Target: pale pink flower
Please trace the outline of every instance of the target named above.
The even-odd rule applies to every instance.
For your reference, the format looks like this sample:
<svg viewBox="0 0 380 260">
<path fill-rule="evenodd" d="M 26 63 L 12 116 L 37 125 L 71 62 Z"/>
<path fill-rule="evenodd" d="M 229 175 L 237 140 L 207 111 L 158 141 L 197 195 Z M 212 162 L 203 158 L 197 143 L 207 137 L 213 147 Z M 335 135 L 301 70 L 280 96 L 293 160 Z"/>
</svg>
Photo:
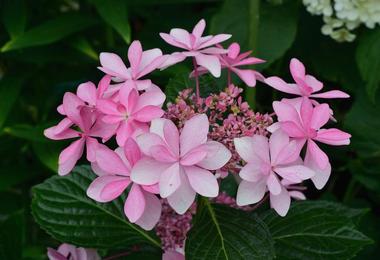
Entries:
<svg viewBox="0 0 380 260">
<path fill-rule="evenodd" d="M 162 260 L 185 260 L 185 255 L 183 253 L 173 250 L 167 250 L 169 251 L 165 251 L 163 255 Z"/>
<path fill-rule="evenodd" d="M 230 71 L 234 72 L 246 85 L 250 87 L 255 87 L 257 79 L 264 81 L 264 77 L 258 72 L 252 69 L 242 69 L 239 67 L 243 66 L 264 63 L 265 61 L 261 59 L 254 57 L 249 57 L 252 51 L 243 52 L 245 53 L 240 53 L 240 45 L 237 43 L 232 43 L 228 48 L 228 54 L 223 54 L 217 55 L 221 63 L 221 68 L 226 68 L 228 71 L 229 85 L 230 83 Z M 203 68 L 204 67 L 200 67 L 196 69 L 200 75 L 207 72 L 207 69 Z M 195 72 L 193 71 L 190 76 L 193 77 Z M 216 46 L 223 49 L 221 45 Z"/>
<path fill-rule="evenodd" d="M 176 28 L 172 29 L 169 34 L 164 33 L 160 33 L 161 38 L 170 45 L 187 50 L 180 52 L 176 52 L 170 55 L 168 59 L 161 65 L 162 69 L 182 61 L 189 57 L 194 58 L 197 64 L 207 69 L 214 77 L 219 77 L 221 73 L 221 63 L 216 55 L 226 53 L 227 51 L 220 48 L 212 47 L 214 45 L 228 39 L 232 36 L 228 34 L 219 34 L 214 36 L 210 35 L 206 36 L 202 36 L 206 25 L 205 19 L 201 19 L 195 26 L 191 33 L 183 29 Z"/>
<path fill-rule="evenodd" d="M 49 260 L 99 260 L 101 259 L 99 255 L 95 249 L 89 249 L 81 247 L 76 247 L 72 245 L 63 243 L 59 246 L 57 250 L 50 248 L 48 248 L 47 257 L 48 255 Z"/>
<path fill-rule="evenodd" d="M 287 93 L 292 94 L 303 97 L 314 98 L 349 98 L 349 95 L 341 91 L 337 90 L 333 90 L 321 93 L 315 93 L 323 89 L 323 83 L 318 80 L 314 77 L 307 74 L 304 66 L 298 59 L 294 58 L 290 60 L 290 71 L 295 83 L 287 83 L 280 78 L 275 76 L 267 78 L 265 81 L 268 85 L 280 91 Z M 300 103 L 303 100 L 299 98 L 297 99 Z"/>
<path fill-rule="evenodd" d="M 132 86 L 139 90 L 144 90 L 150 87 L 152 84 L 151 80 L 147 79 L 140 79 L 151 72 L 156 69 L 165 61 L 166 57 L 162 55 L 162 51 L 157 48 L 144 51 L 142 49 L 141 43 L 138 41 L 133 41 L 130 46 L 128 50 L 128 59 L 131 66 L 127 68 L 121 58 L 117 55 L 113 53 L 108 53 L 104 52 L 100 54 L 100 59 L 101 67 L 97 67 L 107 74 L 113 77 L 113 80 L 117 82 L 125 82 L 128 86 Z"/>
<path fill-rule="evenodd" d="M 210 170 L 216 170 L 224 166 L 230 158 L 231 154 L 225 146 L 215 141 L 207 141 L 207 136 L 209 129 L 209 123 L 206 114 L 201 114 L 193 117 L 185 123 L 180 135 L 177 128 L 172 121 L 165 119 L 156 119 L 151 122 L 150 133 L 143 134 L 137 137 L 137 141 L 143 153 L 149 157 L 141 159 L 132 169 L 131 178 L 134 182 L 144 185 L 151 185 L 159 182 L 160 194 L 162 198 L 167 198 L 168 202 L 177 213 L 182 214 L 190 207 L 194 200 L 196 193 L 206 197 L 217 197 L 219 189 L 215 175 L 210 172 Z"/>
<path fill-rule="evenodd" d="M 97 107 L 101 112 L 105 114 L 102 119 L 106 124 L 116 125 L 116 139 L 119 146 L 123 146 L 128 137 L 134 137 L 144 132 L 147 132 L 149 128 L 148 123 L 153 119 L 162 117 L 164 111 L 160 108 L 166 97 L 161 91 L 147 91 L 140 95 L 136 89 L 125 86 L 119 90 L 119 101 L 117 102 L 108 99 L 100 100 L 99 99 Z"/>
<path fill-rule="evenodd" d="M 274 208 L 279 215 L 285 216 L 290 206 L 290 196 L 287 190 L 280 181 L 279 176 L 295 183 L 299 183 L 314 176 L 314 172 L 310 169 L 304 166 L 299 156 L 300 151 L 297 146 L 296 141 L 290 141 L 288 136 L 280 130 L 271 135 L 270 139 L 260 135 L 255 135 L 252 137 L 235 138 L 235 146 L 237 151 L 243 160 L 247 163 L 240 171 L 239 176 L 243 179 L 238 188 L 237 199 L 237 205 L 242 206 L 259 202 L 264 196 L 267 190 L 269 190 L 270 196 L 271 207 Z"/>
<path fill-rule="evenodd" d="M 328 157 L 318 146 L 315 142 L 316 141 L 331 145 L 349 145 L 351 135 L 338 129 L 334 128 L 325 129 L 321 128 L 329 121 L 330 113 L 330 107 L 326 104 L 321 104 L 314 107 L 309 99 L 303 96 L 299 112 L 292 104 L 276 101 L 272 104 L 279 121 L 276 125 L 281 127 L 282 130 L 296 141 L 300 150 L 307 142 L 307 146 L 305 160 L 305 165 L 306 165 L 318 173 L 311 179 L 319 190 L 325 185 L 329 177 L 331 170 L 331 168 Z"/>
<path fill-rule="evenodd" d="M 67 117 L 61 121 L 58 125 L 49 128 L 44 131 L 44 135 L 49 138 L 55 140 L 60 140 L 78 137 L 80 138 L 75 141 L 62 151 L 59 156 L 59 164 L 58 173 L 61 175 L 65 175 L 69 173 L 83 154 L 84 148 L 86 146 L 87 161 L 95 161 L 95 152 L 97 148 L 98 142 L 96 138 L 97 137 L 103 138 L 104 141 L 112 136 L 112 134 L 115 130 L 115 126 L 104 123 L 97 114 L 93 112 L 91 108 L 86 107 L 84 103 L 80 98 L 69 92 L 64 95 L 63 104 L 63 109 Z M 80 129 L 80 131 L 70 128 L 74 124 Z"/>
<path fill-rule="evenodd" d="M 150 230 L 155 226 L 159 219 L 161 214 L 161 202 L 154 193 L 158 193 L 158 186 L 154 184 L 150 185 L 140 185 L 131 181 L 130 174 L 132 168 L 141 158 L 141 153 L 139 148 L 135 141 L 129 138 L 123 148 L 117 148 L 114 152 L 105 146 L 99 146 L 96 155 L 96 167 L 95 172 L 99 175 L 90 185 L 87 190 L 87 195 L 91 198 L 99 202 L 108 202 L 113 200 L 120 196 L 129 186 L 131 187 L 125 202 L 124 209 L 125 214 L 131 223 L 135 223 L 145 229 Z M 101 173 L 98 169 L 102 170 Z"/>
</svg>

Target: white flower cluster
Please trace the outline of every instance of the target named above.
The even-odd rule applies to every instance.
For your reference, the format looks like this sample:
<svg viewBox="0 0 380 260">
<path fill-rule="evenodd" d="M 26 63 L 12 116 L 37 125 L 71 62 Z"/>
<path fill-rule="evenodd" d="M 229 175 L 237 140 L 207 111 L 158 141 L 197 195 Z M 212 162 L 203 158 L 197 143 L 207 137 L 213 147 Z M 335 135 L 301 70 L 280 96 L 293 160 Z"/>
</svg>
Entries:
<svg viewBox="0 0 380 260">
<path fill-rule="evenodd" d="M 351 32 L 362 24 L 369 28 L 375 28 L 376 24 L 380 24 L 380 0 L 303 0 L 303 3 L 306 7 L 307 11 L 314 15 L 323 15 L 324 24 L 321 30 L 324 35 L 328 35 L 338 42 L 345 42 L 343 41 L 352 42 L 357 36 Z"/>
</svg>

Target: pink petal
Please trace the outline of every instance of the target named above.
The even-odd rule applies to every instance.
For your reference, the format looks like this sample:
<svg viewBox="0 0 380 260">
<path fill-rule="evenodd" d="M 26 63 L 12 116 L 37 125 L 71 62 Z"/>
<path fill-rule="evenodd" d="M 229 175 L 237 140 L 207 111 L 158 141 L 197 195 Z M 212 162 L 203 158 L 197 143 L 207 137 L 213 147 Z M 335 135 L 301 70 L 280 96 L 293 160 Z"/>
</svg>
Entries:
<svg viewBox="0 0 380 260">
<path fill-rule="evenodd" d="M 256 84 L 256 74 L 254 70 L 243 70 L 235 68 L 232 68 L 231 70 L 236 73 L 239 77 L 240 78 L 244 81 L 244 83 L 250 87 L 254 87 Z"/>
<path fill-rule="evenodd" d="M 84 130 L 84 124 L 82 118 L 80 114 L 80 109 L 83 105 L 84 107 L 84 102 L 78 97 L 72 93 L 68 92 L 67 91 L 64 95 L 63 102 L 63 107 L 65 112 L 67 116 L 72 122 L 76 124 L 83 130 Z"/>
<path fill-rule="evenodd" d="M 162 56 L 162 52 L 160 49 L 156 48 L 152 49 L 150 49 L 143 52 L 140 64 L 139 69 L 140 72 L 146 69 L 146 67 L 152 66 L 150 65 L 153 63 L 155 63 L 155 60 L 160 57 Z"/>
<path fill-rule="evenodd" d="M 256 203 L 260 201 L 263 198 L 266 191 L 266 184 L 265 179 L 257 182 L 249 182 L 244 180 L 240 183 L 238 188 L 236 202 L 238 206 L 243 206 Z"/>
<path fill-rule="evenodd" d="M 135 108 L 136 110 L 137 111 L 141 109 L 146 106 L 151 105 L 160 107 L 164 102 L 166 98 L 165 94 L 160 90 L 158 91 L 154 90 L 156 91 L 151 91 L 145 92 L 142 94 L 140 96 L 138 100 Z"/>
<path fill-rule="evenodd" d="M 166 33 L 161 33 L 159 34 L 162 39 L 169 44 L 176 47 L 185 49 L 189 48 L 186 45 L 181 42 L 177 41 L 174 37 Z"/>
<path fill-rule="evenodd" d="M 62 176 L 68 174 L 74 167 L 77 162 L 81 157 L 83 153 L 85 143 L 85 139 L 84 138 L 80 138 L 72 143 L 60 153 L 59 157 L 59 161 L 58 174 Z"/>
<path fill-rule="evenodd" d="M 306 156 L 309 154 L 317 164 L 319 168 L 324 169 L 326 168 L 328 163 L 329 163 L 329 160 L 327 156 L 318 146 L 314 141 L 309 139 L 307 145 Z"/>
<path fill-rule="evenodd" d="M 257 64 L 263 63 L 266 61 L 255 57 L 250 57 L 248 58 L 247 58 L 233 64 L 235 67 L 238 66 L 252 65 Z"/>
<path fill-rule="evenodd" d="M 124 163 L 118 154 L 108 148 L 106 148 L 103 146 L 99 146 L 98 150 L 96 152 L 96 161 L 99 167 L 103 170 L 109 173 L 116 174 L 129 175 L 130 173 L 130 169 Z"/>
<path fill-rule="evenodd" d="M 97 93 L 96 86 L 91 82 L 87 82 L 79 85 L 77 89 L 77 96 L 84 101 L 91 105 L 95 105 L 96 103 L 97 97 Z"/>
<path fill-rule="evenodd" d="M 159 67 L 160 69 L 164 69 L 180 62 L 181 62 L 186 59 L 186 56 L 181 52 L 175 52 L 166 57 L 166 59 Z"/>
<path fill-rule="evenodd" d="M 161 203 L 159 199 L 154 195 L 143 191 L 146 206 L 142 216 L 134 223 L 146 230 L 152 230 L 159 220 L 161 215 Z"/>
<path fill-rule="evenodd" d="M 104 72 L 112 76 L 116 76 L 117 77 L 125 80 L 130 78 L 130 74 L 121 58 L 118 55 L 111 53 L 102 52 L 100 55 L 100 62 L 102 67 L 98 68 L 100 69 Z"/>
<path fill-rule="evenodd" d="M 303 97 L 301 105 L 300 112 L 302 122 L 304 129 L 309 129 L 310 127 L 311 122 L 313 114 L 313 106 L 311 102 L 307 97 Z"/>
<path fill-rule="evenodd" d="M 204 31 L 206 24 L 205 20 L 203 19 L 201 19 L 195 26 L 193 29 L 192 34 L 197 37 L 201 37 Z"/>
<path fill-rule="evenodd" d="M 180 178 L 180 167 L 179 163 L 174 163 L 164 171 L 162 173 L 160 177 L 159 184 L 160 191 L 160 195 L 162 198 L 166 198 L 174 193 L 179 187 L 181 183 Z"/>
<path fill-rule="evenodd" d="M 73 122 L 68 118 L 66 117 L 60 121 L 55 127 L 54 125 L 53 134 L 56 135 L 57 135 L 70 128 L 73 124 Z"/>
<path fill-rule="evenodd" d="M 97 109 L 98 109 L 103 113 L 109 115 L 118 116 L 119 118 L 122 114 L 118 109 L 118 108 L 117 104 L 110 100 L 106 100 L 102 99 L 97 101 Z"/>
<path fill-rule="evenodd" d="M 289 137 L 298 138 L 306 138 L 307 135 L 305 134 L 304 130 L 299 127 L 296 123 L 289 121 L 284 121 L 279 124 L 281 128 L 282 131 L 286 133 Z"/>
<path fill-rule="evenodd" d="M 136 120 L 140 122 L 149 122 L 156 118 L 159 118 L 163 116 L 164 112 L 160 107 L 154 106 L 149 105 L 144 107 L 138 111 L 134 112 L 131 116 Z"/>
<path fill-rule="evenodd" d="M 283 186 L 281 192 L 277 195 L 270 193 L 270 203 L 272 208 L 282 217 L 286 215 L 290 207 L 290 202 L 291 202 L 289 193 L 288 192 Z"/>
<path fill-rule="evenodd" d="M 228 48 L 228 57 L 232 59 L 234 59 L 239 55 L 240 51 L 240 45 L 237 43 L 235 42 L 231 44 Z"/>
<path fill-rule="evenodd" d="M 142 153 L 146 155 L 151 156 L 151 150 L 150 152 L 151 147 L 158 145 L 165 145 L 165 143 L 162 138 L 158 135 L 153 133 L 145 133 L 147 134 L 143 134 L 137 137 L 136 142 L 137 142 Z"/>
<path fill-rule="evenodd" d="M 221 65 L 219 59 L 215 56 L 203 54 L 199 53 L 195 58 L 198 65 L 202 66 L 208 70 L 214 77 L 220 77 L 221 73 Z"/>
<path fill-rule="evenodd" d="M 230 151 L 222 144 L 218 142 L 214 141 L 207 141 L 205 145 L 202 147 L 205 147 L 207 153 L 205 157 L 199 162 L 197 162 L 197 165 L 208 170 L 216 170 L 221 168 L 230 160 L 231 156 L 232 156 Z"/>
<path fill-rule="evenodd" d="M 294 79 L 297 78 L 304 79 L 305 77 L 305 68 L 303 64 L 297 59 L 296 58 L 292 58 L 290 62 L 290 71 Z"/>
<path fill-rule="evenodd" d="M 305 81 L 306 85 L 312 88 L 312 92 L 316 92 L 322 89 L 323 87 L 323 83 L 318 80 L 313 76 L 309 75 L 306 75 L 305 77 Z"/>
<path fill-rule="evenodd" d="M 219 54 L 225 54 L 229 51 L 222 48 L 210 47 L 202 50 L 201 49 L 201 53 L 206 54 L 216 55 Z"/>
<path fill-rule="evenodd" d="M 157 57 L 146 65 L 139 73 L 138 76 L 138 78 L 140 78 L 150 73 L 154 70 L 161 67 L 160 66 L 170 57 L 166 55 L 165 56 L 161 56 Z"/>
<path fill-rule="evenodd" d="M 258 157 L 259 158 L 264 162 L 270 164 L 268 139 L 266 137 L 258 135 L 254 135 L 253 137 L 249 137 L 235 138 L 234 141 L 235 148 L 239 155 L 244 161 L 249 162 L 256 162 Z"/>
<path fill-rule="evenodd" d="M 196 166 L 186 166 L 188 167 L 184 167 L 185 171 L 186 174 L 189 180 L 191 187 L 199 194 L 206 197 L 215 197 L 218 195 L 219 189 L 218 183 L 215 176 L 210 171 L 200 168 Z"/>
<path fill-rule="evenodd" d="M 278 118 L 279 123 L 280 122 L 289 121 L 293 122 L 301 129 L 303 128 L 301 123 L 300 120 L 299 115 L 295 107 L 291 105 L 284 102 L 274 101 L 273 104 L 273 108 Z"/>
<path fill-rule="evenodd" d="M 142 56 L 142 47 L 140 42 L 136 40 L 132 42 L 128 50 L 128 59 L 130 63 L 131 67 L 132 75 L 134 77 L 136 77 L 141 60 Z"/>
<path fill-rule="evenodd" d="M 271 135 L 269 140 L 270 154 L 272 165 L 275 165 L 283 163 L 288 163 L 293 162 L 286 159 L 291 158 L 295 158 L 292 160 L 294 161 L 298 158 L 299 154 L 293 156 L 293 155 L 294 151 L 290 153 L 292 156 L 287 156 L 289 155 L 289 136 L 284 132 L 280 130 L 277 130 Z"/>
<path fill-rule="evenodd" d="M 144 195 L 139 185 L 135 184 L 133 184 L 130 191 L 129 190 L 128 196 L 125 202 L 124 209 L 125 215 L 128 217 L 129 221 L 133 223 L 137 221 L 142 215 L 146 207 L 146 203 Z"/>
<path fill-rule="evenodd" d="M 305 166 L 311 169 L 315 172 L 315 174 L 311 179 L 317 189 L 322 189 L 326 184 L 330 176 L 331 172 L 331 166 L 328 162 L 325 168 L 320 168 L 319 166 L 310 153 L 306 153 L 305 159 L 304 162 Z"/>
<path fill-rule="evenodd" d="M 302 192 L 298 191 L 288 191 L 289 194 L 291 198 L 298 200 L 306 200 L 306 197 Z"/>
<path fill-rule="evenodd" d="M 87 190 L 87 196 L 96 201 L 101 202 L 108 202 L 113 200 L 122 194 L 125 189 L 127 188 L 130 183 L 129 177 L 116 176 L 112 175 L 101 176 L 96 178 L 90 185 Z"/>
<path fill-rule="evenodd" d="M 209 130 L 209 124 L 207 116 L 204 114 L 200 114 L 194 116 L 190 119 L 186 121 L 182 130 L 180 137 L 180 153 L 182 157 L 184 155 L 192 149 L 202 144 L 206 143 L 207 139 L 207 135 Z"/>
<path fill-rule="evenodd" d="M 70 129 L 63 130 L 63 131 L 57 134 L 55 133 L 57 130 L 57 126 L 54 126 L 44 130 L 44 136 L 45 136 L 50 139 L 55 140 L 61 140 L 73 138 L 78 137 L 80 137 L 80 135 L 77 131 Z"/>
<path fill-rule="evenodd" d="M 329 91 L 321 93 L 311 95 L 311 97 L 318 98 L 349 98 L 350 96 L 344 92 L 337 90 L 331 90 L 333 91 Z"/>
<path fill-rule="evenodd" d="M 96 160 L 96 152 L 98 148 L 98 142 L 95 138 L 89 137 L 87 137 L 86 140 L 86 156 L 88 161 L 93 162 Z"/>
<path fill-rule="evenodd" d="M 158 183 L 160 179 L 161 174 L 168 168 L 173 164 L 158 162 L 155 160 L 151 158 L 145 157 L 138 161 L 133 167 L 131 171 L 131 179 L 132 181 L 141 185 L 152 185 Z"/>
<path fill-rule="evenodd" d="M 150 148 L 150 155 L 156 160 L 160 162 L 171 163 L 176 162 L 177 160 L 177 159 L 169 149 L 164 145 L 155 145 Z"/>
<path fill-rule="evenodd" d="M 231 38 L 231 35 L 229 34 L 219 34 L 214 36 L 207 41 L 198 46 L 198 49 L 200 49 L 208 47 L 214 45 L 218 43 L 220 43 Z"/>
<path fill-rule="evenodd" d="M 170 196 L 167 199 L 169 204 L 178 214 L 182 214 L 186 212 L 190 207 L 194 201 L 196 194 L 196 193 L 192 188 L 187 177 L 184 173 L 185 172 L 181 172 L 180 175 L 180 180 L 181 184 L 179 188 Z"/>
<path fill-rule="evenodd" d="M 240 170 L 239 175 L 242 179 L 251 182 L 257 182 L 264 178 L 265 178 L 265 174 L 267 174 L 267 172 L 264 172 L 263 169 L 266 165 L 260 160 L 258 160 L 258 161 L 254 163 L 252 162 L 248 163 Z"/>
<path fill-rule="evenodd" d="M 281 191 L 281 184 L 279 180 L 275 174 L 274 172 L 271 172 L 268 177 L 267 180 L 267 184 L 268 190 L 269 190 L 271 194 L 278 195 Z"/>
<path fill-rule="evenodd" d="M 132 166 L 138 162 L 141 158 L 142 155 L 141 154 L 140 149 L 138 145 L 134 139 L 130 138 L 128 138 L 124 146 L 124 153 L 128 161 Z"/>
<path fill-rule="evenodd" d="M 179 133 L 177 127 L 170 121 L 165 121 L 163 128 L 163 131 L 164 139 L 170 150 L 172 154 L 173 155 L 177 157 L 178 157 L 179 153 Z"/>
<path fill-rule="evenodd" d="M 98 85 L 97 94 L 97 98 L 103 98 L 104 93 L 106 92 L 110 84 L 111 80 L 111 76 L 107 75 L 106 75 L 99 81 Z"/>
<path fill-rule="evenodd" d="M 329 128 L 331 129 L 320 129 L 317 133 L 317 137 L 314 138 L 314 140 L 331 145 L 346 145 L 350 144 L 350 141 L 351 135 L 338 129 L 334 128 Z"/>
<path fill-rule="evenodd" d="M 287 83 L 280 78 L 278 77 L 273 76 L 265 79 L 265 83 L 274 88 L 280 91 L 291 94 L 300 95 L 302 95 L 301 94 L 298 88 L 294 84 L 292 88 L 291 86 L 293 85 Z"/>
<path fill-rule="evenodd" d="M 174 251 L 165 251 L 163 255 L 162 260 L 185 260 L 185 256 L 182 254 L 178 252 Z"/>
<path fill-rule="evenodd" d="M 302 165 L 294 165 L 292 166 L 288 166 L 277 167 L 273 170 L 283 178 L 294 183 L 300 183 L 304 180 L 305 180 L 309 179 L 315 175 L 315 172 L 309 168 Z"/>
<path fill-rule="evenodd" d="M 135 87 L 133 87 L 140 91 L 145 90 L 146 90 L 152 86 L 152 84 L 151 80 L 136 80 L 135 82 L 134 80 Z"/>
<path fill-rule="evenodd" d="M 120 122 L 119 128 L 117 129 L 116 136 L 116 140 L 118 145 L 120 146 L 124 146 L 125 143 L 128 138 L 133 136 L 134 133 L 136 129 L 134 128 L 132 123 L 133 121 L 133 119 L 128 119 L 130 120 Z"/>
<path fill-rule="evenodd" d="M 317 130 L 328 122 L 330 118 L 330 109 L 328 105 L 326 104 L 322 104 L 320 105 L 319 105 L 314 108 L 310 124 L 310 127 Z"/>
<path fill-rule="evenodd" d="M 207 155 L 207 151 L 205 147 L 200 146 L 200 147 L 192 149 L 192 150 L 182 157 L 180 161 L 181 165 L 186 166 L 191 166 L 196 164 L 203 160 Z"/>
<path fill-rule="evenodd" d="M 180 43 L 181 43 L 187 47 L 185 48 L 191 48 L 190 36 L 189 32 L 183 29 L 177 28 L 173 28 L 175 29 L 171 29 L 170 34 L 174 39 L 176 41 Z"/>
</svg>

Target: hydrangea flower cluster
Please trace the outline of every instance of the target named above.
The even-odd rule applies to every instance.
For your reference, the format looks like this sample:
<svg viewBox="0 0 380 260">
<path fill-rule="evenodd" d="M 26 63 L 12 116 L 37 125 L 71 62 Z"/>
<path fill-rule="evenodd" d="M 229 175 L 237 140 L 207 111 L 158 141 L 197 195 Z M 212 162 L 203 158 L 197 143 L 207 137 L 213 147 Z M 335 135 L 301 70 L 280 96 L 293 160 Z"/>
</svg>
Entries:
<svg viewBox="0 0 380 260">
<path fill-rule="evenodd" d="M 306 7 L 307 11 L 314 15 L 323 15 L 324 24 L 321 30 L 324 35 L 328 35 L 335 40 L 339 42 L 345 42 L 343 41 L 352 42 L 357 36 L 351 31 L 357 28 L 363 23 L 368 28 L 373 29 L 378 24 L 380 24 L 380 2 L 376 0 L 303 0 L 303 2 Z"/>
<path fill-rule="evenodd" d="M 318 99 L 343 98 L 349 97 L 346 93 L 336 90 L 319 93 L 324 85 L 314 77 L 307 74 L 304 65 L 295 58 L 290 61 L 290 71 L 295 82 L 287 83 L 276 76 L 266 77 L 254 70 L 242 66 L 265 62 L 259 58 L 249 57 L 250 52 L 240 53 L 240 46 L 235 42 L 225 49 L 219 44 L 230 38 L 230 35 L 202 36 L 205 28 L 205 21 L 201 20 L 194 28 L 191 33 L 183 29 L 172 29 L 169 34 L 161 33 L 161 37 L 169 44 L 185 50 L 164 56 L 159 49 L 143 50 L 140 41 L 133 41 L 128 50 L 128 67 L 117 54 L 101 52 L 99 69 L 105 73 L 98 85 L 88 82 L 79 85 L 76 93 L 65 93 L 62 104 L 56 109 L 64 118 L 56 125 L 45 130 L 45 136 L 54 140 L 75 139 L 59 156 L 59 175 L 68 175 L 84 154 L 96 175 L 87 190 L 87 197 L 101 203 L 106 203 L 116 199 L 128 190 L 124 205 L 126 219 L 146 230 L 155 229 L 163 241 L 164 259 L 183 259 L 183 247 L 192 216 L 195 212 L 196 197 L 200 196 L 244 210 L 252 210 L 269 198 L 271 207 L 281 216 L 286 216 L 292 199 L 305 199 L 303 182 L 310 179 L 319 190 L 324 187 L 331 173 L 331 166 L 328 156 L 317 144 L 346 145 L 350 143 L 350 135 L 336 128 L 323 128 L 334 116 L 329 104 L 319 103 Z M 230 75 L 225 90 L 202 98 L 200 94 L 199 76 L 208 72 L 219 78 L 222 68 L 226 68 L 228 75 L 233 72 L 252 88 L 258 80 L 280 91 L 297 96 L 273 102 L 274 113 L 270 115 L 254 112 L 240 95 L 243 90 L 232 84 Z M 195 93 L 190 89 L 183 89 L 174 103 L 167 103 L 167 109 L 162 108 L 166 98 L 162 90 L 146 77 L 153 70 L 166 68 L 189 57 L 193 60 L 194 70 L 189 76 L 195 78 L 196 84 Z M 236 200 L 220 192 L 219 185 L 228 174 L 233 174 L 239 184 Z M 53 258 L 60 255 L 69 259 L 67 246 L 57 251 L 49 250 L 49 257 Z M 83 250 L 70 247 L 70 255 L 81 254 Z M 112 147 L 112 140 L 116 141 L 117 147 Z M 273 123 L 274 114 L 278 121 Z"/>
</svg>

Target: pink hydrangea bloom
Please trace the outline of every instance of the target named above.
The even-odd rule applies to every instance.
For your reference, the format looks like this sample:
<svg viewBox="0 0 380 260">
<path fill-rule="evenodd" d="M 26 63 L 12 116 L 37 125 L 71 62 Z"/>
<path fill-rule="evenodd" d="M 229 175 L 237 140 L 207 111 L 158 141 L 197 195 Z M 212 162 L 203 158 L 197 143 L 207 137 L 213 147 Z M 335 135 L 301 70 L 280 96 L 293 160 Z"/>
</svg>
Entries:
<svg viewBox="0 0 380 260">
<path fill-rule="evenodd" d="M 157 48 L 144 51 L 142 49 L 141 43 L 138 41 L 133 41 L 130 46 L 128 50 L 128 58 L 130 65 L 129 69 L 126 67 L 121 58 L 117 55 L 113 53 L 108 53 L 104 52 L 100 54 L 100 59 L 101 67 L 98 68 L 110 76 L 114 77 L 114 81 L 119 82 L 125 82 L 128 86 L 132 86 L 139 90 L 144 90 L 150 87 L 152 84 L 151 80 L 147 79 L 140 79 L 151 72 L 156 69 L 165 61 L 166 57 L 162 55 L 161 50 Z"/>
<path fill-rule="evenodd" d="M 275 127 L 280 126 L 283 131 L 296 141 L 300 150 L 307 142 L 307 146 L 305 158 L 305 165 L 313 169 L 317 173 L 312 179 L 316 187 L 319 189 L 323 188 L 330 176 L 331 168 L 328 157 L 318 146 L 315 142 L 316 141 L 331 145 L 349 145 L 351 135 L 336 128 L 323 129 L 322 127 L 329 121 L 330 111 L 328 104 L 321 104 L 314 107 L 309 99 L 303 96 L 299 112 L 296 107 L 286 102 L 273 101 L 273 107 L 279 122 Z"/>
<path fill-rule="evenodd" d="M 88 161 L 95 161 L 95 153 L 98 143 L 96 136 L 105 139 L 110 138 L 115 130 L 115 126 L 107 124 L 100 120 L 98 115 L 92 111 L 92 109 L 86 106 L 84 102 L 78 97 L 71 93 L 65 93 L 63 101 L 63 109 L 67 117 L 60 122 L 57 126 L 50 127 L 44 131 L 44 135 L 49 138 L 55 140 L 61 140 L 79 137 L 79 139 L 75 141 L 61 152 L 59 156 L 59 164 L 58 173 L 61 175 L 65 175 L 70 172 L 81 157 L 85 146 L 87 148 L 86 152 Z M 80 130 L 80 131 L 70 128 L 74 123 Z"/>
<path fill-rule="evenodd" d="M 290 206 L 290 196 L 285 186 L 280 181 L 279 176 L 294 183 L 300 183 L 304 180 L 311 178 L 315 173 L 310 169 L 304 166 L 302 161 L 299 157 L 299 150 L 295 141 L 290 141 L 288 136 L 280 130 L 272 134 L 269 139 L 263 136 L 257 135 L 250 137 L 235 138 L 235 146 L 238 153 L 247 164 L 240 171 L 239 176 L 243 179 L 239 186 L 237 196 L 237 204 L 241 206 L 259 202 L 264 196 L 267 190 L 269 190 L 270 196 L 271 207 L 274 208 L 279 215 L 285 216 Z"/>
<path fill-rule="evenodd" d="M 323 83 L 318 80 L 314 77 L 307 74 L 304 66 L 298 59 L 294 58 L 290 62 L 290 71 L 295 83 L 287 83 L 280 78 L 275 76 L 267 78 L 265 81 L 265 83 L 274 88 L 280 91 L 287 93 L 292 94 L 303 97 L 314 98 L 349 98 L 349 95 L 343 92 L 338 90 L 334 90 L 321 93 L 315 93 L 323 89 Z M 297 99 L 299 102 L 303 99 Z"/>
<path fill-rule="evenodd" d="M 196 193 L 208 197 L 217 197 L 219 189 L 216 177 L 209 171 L 219 169 L 227 163 L 231 156 L 229 150 L 219 143 L 214 141 L 207 141 L 207 136 L 209 129 L 209 123 L 206 114 L 201 114 L 193 117 L 186 122 L 180 134 L 177 128 L 172 121 L 165 119 L 157 119 L 153 120 L 150 128 L 150 133 L 143 134 L 137 137 L 137 141 L 142 151 L 147 157 L 142 159 L 133 167 L 131 177 L 134 182 L 144 185 L 151 185 L 159 182 L 160 196 L 167 199 L 169 203 L 178 214 L 183 214 L 191 205 L 195 198 Z"/>
<path fill-rule="evenodd" d="M 161 203 L 154 193 L 158 193 L 158 186 L 154 184 L 150 185 L 140 185 L 131 181 L 130 174 L 132 168 L 141 158 L 140 149 L 134 140 L 129 138 L 123 148 L 117 148 L 114 152 L 105 146 L 100 146 L 96 153 L 96 168 L 95 172 L 100 175 L 90 184 L 87 191 L 87 195 L 91 198 L 99 202 L 108 202 L 113 200 L 120 196 L 130 185 L 131 187 L 125 202 L 124 211 L 130 222 L 135 223 L 145 229 L 150 230 L 155 226 L 159 219 L 161 214 Z M 102 170 L 101 173 L 98 169 Z"/>
<path fill-rule="evenodd" d="M 147 91 L 140 95 L 136 89 L 125 86 L 120 89 L 119 93 L 118 102 L 107 99 L 99 100 L 97 107 L 105 116 L 101 119 L 106 123 L 112 125 L 116 125 L 116 139 L 119 146 L 123 146 L 128 137 L 132 137 L 147 131 L 149 127 L 148 123 L 153 119 L 162 117 L 164 112 L 161 108 L 166 96 L 160 91 Z"/>
<path fill-rule="evenodd" d="M 221 63 L 216 55 L 226 53 L 227 51 L 220 48 L 212 47 L 216 44 L 225 41 L 232 36 L 228 34 L 220 34 L 213 36 L 212 35 L 206 36 L 202 36 L 206 25 L 205 19 L 201 19 L 196 25 L 191 33 L 183 29 L 176 28 L 172 29 L 169 34 L 164 33 L 160 33 L 161 38 L 170 45 L 187 50 L 180 52 L 176 52 L 170 55 L 168 59 L 161 65 L 162 69 L 182 61 L 189 57 L 193 57 L 197 64 L 207 69 L 214 77 L 219 77 L 221 73 Z"/>
<path fill-rule="evenodd" d="M 57 250 L 48 247 L 48 251 L 47 255 L 49 259 L 50 260 L 99 260 L 101 259 L 96 250 L 94 249 L 89 249 L 80 247 L 76 247 L 72 245 L 63 243 L 59 246 Z"/>
<path fill-rule="evenodd" d="M 252 69 L 242 69 L 239 67 L 243 66 L 264 63 L 265 61 L 261 59 L 254 57 L 249 57 L 252 51 L 243 52 L 245 53 L 240 53 L 240 45 L 237 43 L 232 43 L 228 48 L 228 54 L 223 54 L 217 55 L 221 63 L 221 68 L 226 68 L 228 71 L 228 78 L 229 84 L 231 83 L 230 74 L 231 71 L 235 73 L 246 85 L 250 87 L 255 87 L 257 79 L 264 81 L 264 77 L 258 72 Z M 200 75 L 207 72 L 206 68 L 198 67 L 197 70 Z M 191 76 L 194 76 L 194 70 L 191 74 Z M 221 45 L 216 46 L 223 49 Z"/>
</svg>

